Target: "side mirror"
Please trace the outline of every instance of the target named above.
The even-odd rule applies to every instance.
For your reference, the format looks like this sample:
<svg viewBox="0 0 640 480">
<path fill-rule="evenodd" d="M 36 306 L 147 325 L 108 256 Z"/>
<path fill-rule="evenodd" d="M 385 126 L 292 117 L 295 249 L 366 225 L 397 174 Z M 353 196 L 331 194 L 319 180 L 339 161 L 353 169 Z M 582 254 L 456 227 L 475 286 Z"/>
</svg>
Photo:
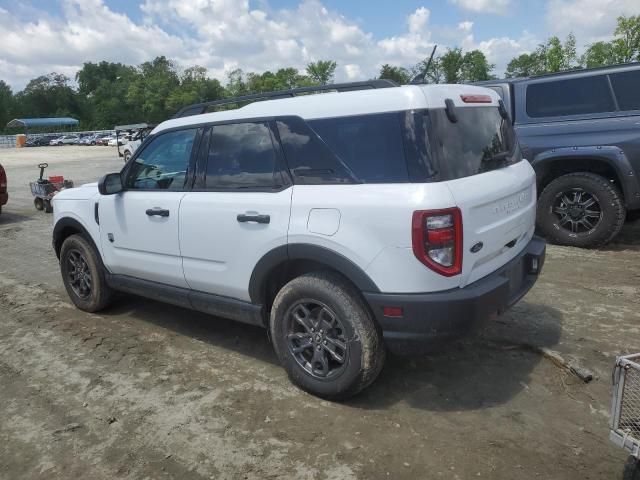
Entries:
<svg viewBox="0 0 640 480">
<path fill-rule="evenodd" d="M 101 195 L 109 195 L 118 193 L 123 191 L 122 179 L 120 173 L 111 173 L 106 175 L 101 178 L 98 184 L 98 190 Z"/>
</svg>

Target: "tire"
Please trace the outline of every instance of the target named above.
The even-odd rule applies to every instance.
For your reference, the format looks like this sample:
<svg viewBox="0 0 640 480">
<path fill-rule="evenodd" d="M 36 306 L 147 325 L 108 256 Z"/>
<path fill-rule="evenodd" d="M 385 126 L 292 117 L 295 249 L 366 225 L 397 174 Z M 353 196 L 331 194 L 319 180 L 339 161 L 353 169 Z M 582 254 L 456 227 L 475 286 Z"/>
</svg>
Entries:
<svg viewBox="0 0 640 480">
<path fill-rule="evenodd" d="M 326 272 L 313 272 L 293 279 L 278 292 L 273 304 L 270 317 L 270 333 L 276 354 L 292 382 L 303 390 L 320 397 L 333 400 L 343 399 L 355 395 L 373 382 L 383 368 L 385 351 L 380 330 L 358 291 L 339 275 Z M 331 349 L 343 362 L 336 361 L 331 354 Z M 325 363 L 315 360 L 317 355 L 325 357 Z M 294 311 L 302 321 L 294 321 Z M 323 320 L 318 321 L 317 316 L 321 311 Z M 302 352 L 294 353 L 294 347 L 300 348 Z"/>
<path fill-rule="evenodd" d="M 560 176 L 546 186 L 539 197 L 537 211 L 537 226 L 548 239 L 558 244 L 586 248 L 591 248 L 605 245 L 617 235 L 623 226 L 626 214 L 624 201 L 620 192 L 609 180 L 596 174 L 585 172 L 577 172 Z M 594 203 L 589 204 L 593 199 Z"/>
<path fill-rule="evenodd" d="M 35 197 L 34 200 L 34 205 L 36 209 L 37 210 L 41 211 L 44 210 L 44 203 L 43 199 L 39 197 Z"/>
<path fill-rule="evenodd" d="M 51 202 L 51 200 L 45 200 L 47 199 L 43 200 L 43 206 L 45 213 L 52 213 L 53 211 L 53 206 Z"/>
<path fill-rule="evenodd" d="M 125 151 L 123 155 L 124 164 L 125 162 L 126 164 L 129 160 L 131 156 L 129 152 L 127 151 Z"/>
<path fill-rule="evenodd" d="M 80 235 L 70 235 L 62 244 L 60 256 L 60 266 L 63 283 L 71 300 L 78 309 L 91 313 L 99 311 L 107 307 L 111 302 L 114 292 L 106 283 L 106 272 L 98 253 L 90 242 Z M 76 272 L 83 272 L 82 278 L 78 279 Z M 88 289 L 86 281 L 87 273 L 89 278 Z"/>
<path fill-rule="evenodd" d="M 623 472 L 623 480 L 640 480 L 640 462 L 634 456 L 630 456 L 625 464 Z"/>
</svg>

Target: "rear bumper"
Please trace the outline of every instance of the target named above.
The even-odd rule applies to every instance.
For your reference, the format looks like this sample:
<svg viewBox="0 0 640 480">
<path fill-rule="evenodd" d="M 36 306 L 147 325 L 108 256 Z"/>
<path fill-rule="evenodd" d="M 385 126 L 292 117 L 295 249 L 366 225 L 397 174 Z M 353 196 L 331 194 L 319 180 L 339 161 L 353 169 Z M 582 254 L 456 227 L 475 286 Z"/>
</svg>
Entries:
<svg viewBox="0 0 640 480">
<path fill-rule="evenodd" d="M 546 244 L 542 238 L 534 236 L 522 252 L 515 258 L 495 272 L 465 287 L 442 292 L 417 294 L 401 294 L 363 293 L 382 329 L 386 345 L 392 352 L 400 354 L 431 349 L 442 342 L 459 337 L 475 329 L 489 318 L 502 313 L 522 298 L 532 287 L 537 279 L 545 260 Z M 383 307 L 402 307 L 403 317 L 388 317 L 383 314 Z"/>
<path fill-rule="evenodd" d="M 0 193 L 0 206 L 5 205 L 8 201 L 8 193 Z"/>
</svg>

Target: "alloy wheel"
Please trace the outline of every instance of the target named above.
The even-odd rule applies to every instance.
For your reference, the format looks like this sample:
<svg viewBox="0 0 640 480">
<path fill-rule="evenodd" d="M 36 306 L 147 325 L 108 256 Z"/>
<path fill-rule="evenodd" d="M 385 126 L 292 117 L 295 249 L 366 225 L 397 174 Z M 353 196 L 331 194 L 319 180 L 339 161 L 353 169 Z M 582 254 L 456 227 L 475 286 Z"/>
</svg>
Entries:
<svg viewBox="0 0 640 480">
<path fill-rule="evenodd" d="M 74 293 L 79 297 L 84 299 L 89 297 L 91 295 L 92 281 L 91 273 L 89 267 L 85 258 L 79 250 L 73 249 L 67 254 L 68 269 L 67 271 L 68 281 Z"/>
<path fill-rule="evenodd" d="M 555 198 L 551 210 L 554 215 L 558 218 L 558 226 L 574 234 L 578 234 L 594 231 L 603 218 L 603 212 L 597 197 L 581 188 L 572 188 L 572 189 L 558 193 Z"/>
</svg>

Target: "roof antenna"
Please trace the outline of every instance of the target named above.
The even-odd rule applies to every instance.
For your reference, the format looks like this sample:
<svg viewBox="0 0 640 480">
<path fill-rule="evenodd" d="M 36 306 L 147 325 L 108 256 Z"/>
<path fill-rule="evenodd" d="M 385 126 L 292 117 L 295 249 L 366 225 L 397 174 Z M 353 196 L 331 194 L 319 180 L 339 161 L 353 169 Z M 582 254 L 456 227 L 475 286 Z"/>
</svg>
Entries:
<svg viewBox="0 0 640 480">
<path fill-rule="evenodd" d="M 433 59 L 435 53 L 437 48 L 437 44 L 434 46 L 428 61 L 424 69 L 413 78 L 409 83 L 413 85 L 426 83 L 426 76 Z"/>
</svg>

